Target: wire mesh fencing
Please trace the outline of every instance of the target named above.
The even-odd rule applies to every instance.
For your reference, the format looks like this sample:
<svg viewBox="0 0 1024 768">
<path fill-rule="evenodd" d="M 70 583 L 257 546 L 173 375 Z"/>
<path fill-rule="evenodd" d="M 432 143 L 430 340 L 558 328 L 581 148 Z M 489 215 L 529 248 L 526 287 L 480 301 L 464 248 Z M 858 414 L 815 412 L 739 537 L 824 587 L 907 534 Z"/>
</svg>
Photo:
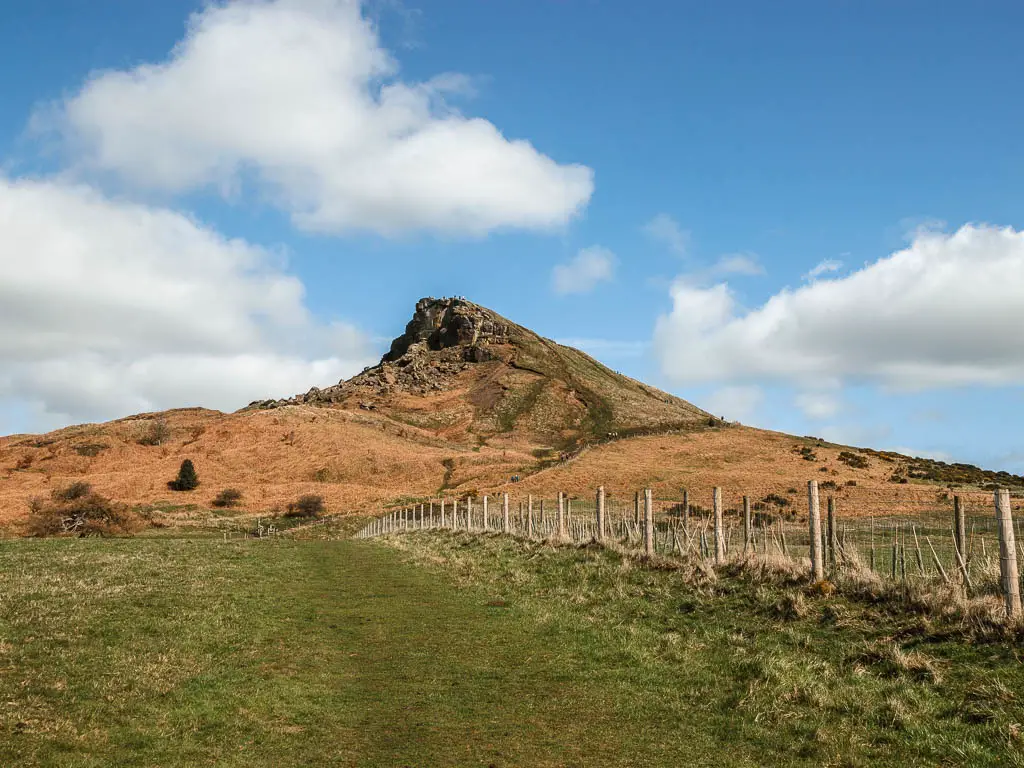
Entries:
<svg viewBox="0 0 1024 768">
<path fill-rule="evenodd" d="M 607 542 L 654 557 L 694 558 L 718 564 L 740 557 L 782 558 L 807 565 L 813 579 L 844 569 L 868 570 L 881 578 L 908 584 L 944 583 L 961 585 L 973 594 L 1020 592 L 1016 558 L 1024 556 L 1019 519 L 1012 520 L 1008 501 L 1003 531 L 990 494 L 940 495 L 934 500 L 819 497 L 817 483 L 811 482 L 804 502 L 772 494 L 757 499 L 716 489 L 708 499 L 654 498 L 650 490 L 615 497 L 599 489 L 591 496 L 508 496 L 427 500 L 391 511 L 372 521 L 356 535 L 366 538 L 400 532 L 443 528 L 573 543 Z M 1007 611 L 1014 611 L 1008 595 Z"/>
</svg>

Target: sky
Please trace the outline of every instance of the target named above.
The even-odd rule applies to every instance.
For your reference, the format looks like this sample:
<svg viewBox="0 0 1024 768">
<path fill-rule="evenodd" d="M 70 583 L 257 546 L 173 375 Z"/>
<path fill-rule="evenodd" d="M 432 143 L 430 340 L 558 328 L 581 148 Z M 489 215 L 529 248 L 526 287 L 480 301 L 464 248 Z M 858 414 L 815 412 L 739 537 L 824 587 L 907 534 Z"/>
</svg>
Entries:
<svg viewBox="0 0 1024 768">
<path fill-rule="evenodd" d="M 621 3 L 608 0 L 238 0 L 234 3 L 39 0 L 0 5 L 0 414 L 0 435 L 192 405 L 226 410 L 331 384 L 376 362 L 423 296 L 463 296 L 733 421 L 792 433 L 1024 473 L 1024 151 L 1024 106 L 1011 89 L 1024 70 L 1020 3 L 742 1 Z"/>
</svg>

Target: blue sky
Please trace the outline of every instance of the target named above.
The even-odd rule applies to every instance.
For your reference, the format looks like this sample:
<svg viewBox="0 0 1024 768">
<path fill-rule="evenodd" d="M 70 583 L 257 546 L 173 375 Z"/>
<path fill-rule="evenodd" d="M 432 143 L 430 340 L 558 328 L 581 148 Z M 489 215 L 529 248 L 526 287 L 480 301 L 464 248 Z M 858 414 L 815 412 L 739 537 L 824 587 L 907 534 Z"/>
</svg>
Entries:
<svg viewBox="0 0 1024 768">
<path fill-rule="evenodd" d="M 636 5 L 585 0 L 466 3 L 303 0 L 222 4 L 42 1 L 0 7 L 0 230 L 0 336 L 0 433 L 33 430 L 183 404 L 226 408 L 331 383 L 376 359 L 422 295 L 464 295 L 552 338 L 580 345 L 609 365 L 746 424 L 1024 471 L 1020 441 L 1024 344 L 1021 106 L 1010 90 L 1024 66 L 1017 38 L 1024 11 L 1014 3 L 653 2 Z"/>
</svg>

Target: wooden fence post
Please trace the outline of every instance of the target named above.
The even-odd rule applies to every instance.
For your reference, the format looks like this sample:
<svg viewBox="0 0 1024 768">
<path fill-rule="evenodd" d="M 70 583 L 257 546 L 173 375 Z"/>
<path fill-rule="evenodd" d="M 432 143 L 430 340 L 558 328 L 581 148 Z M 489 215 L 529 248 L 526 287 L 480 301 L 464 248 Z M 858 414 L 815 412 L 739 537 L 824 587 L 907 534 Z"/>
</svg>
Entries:
<svg viewBox="0 0 1024 768">
<path fill-rule="evenodd" d="M 557 521 L 557 535 L 559 539 L 564 539 L 566 534 L 565 517 L 565 498 L 563 492 L 559 491 L 558 494 Z"/>
<path fill-rule="evenodd" d="M 1011 507 L 1011 499 L 1009 490 L 1001 489 L 996 492 L 996 514 L 998 525 L 1001 579 L 1007 614 L 1011 619 L 1019 617 L 1022 609 L 1020 596 L 1016 546 Z"/>
<path fill-rule="evenodd" d="M 682 515 L 684 528 L 689 526 L 688 525 L 690 509 L 689 500 L 689 495 L 688 490 L 684 489 L 683 494 L 683 510 Z"/>
<path fill-rule="evenodd" d="M 488 496 L 484 494 L 482 501 L 482 511 L 483 529 L 485 532 L 489 530 L 488 511 Z"/>
<path fill-rule="evenodd" d="M 509 500 L 509 495 L 506 491 L 503 495 L 503 530 L 507 535 L 510 531 Z"/>
<path fill-rule="evenodd" d="M 721 487 L 714 487 L 713 494 L 714 530 L 715 564 L 721 564 L 725 558 L 724 530 Z"/>
<path fill-rule="evenodd" d="M 957 553 L 957 557 L 960 568 L 961 576 L 966 584 L 969 579 L 967 571 L 966 528 L 965 516 L 963 512 L 961 496 L 957 495 L 954 498 L 954 542 Z"/>
<path fill-rule="evenodd" d="M 744 553 L 749 552 L 752 546 L 751 508 L 749 497 L 745 495 L 743 498 L 743 505 L 744 545 Z"/>
<path fill-rule="evenodd" d="M 645 556 L 650 557 L 654 556 L 654 527 L 652 494 L 652 490 L 648 488 L 644 492 L 644 512 L 643 516 L 644 528 L 644 548 Z"/>
<path fill-rule="evenodd" d="M 528 495 L 527 504 L 527 524 L 528 526 L 527 535 L 532 538 L 534 534 L 534 527 L 533 504 L 532 495 Z"/>
<path fill-rule="evenodd" d="M 605 490 L 602 485 L 597 489 L 596 502 L 596 524 L 597 526 L 596 537 L 598 541 L 603 541 L 605 534 Z"/>
<path fill-rule="evenodd" d="M 834 497 L 830 495 L 827 500 L 827 547 L 829 567 L 834 571 L 837 566 L 836 554 L 838 547 L 838 537 L 835 516 L 835 501 Z"/>
<path fill-rule="evenodd" d="M 822 559 L 822 542 L 818 482 L 812 479 L 808 484 L 810 548 L 811 570 L 812 578 L 816 581 L 822 581 L 824 577 L 824 571 Z"/>
</svg>

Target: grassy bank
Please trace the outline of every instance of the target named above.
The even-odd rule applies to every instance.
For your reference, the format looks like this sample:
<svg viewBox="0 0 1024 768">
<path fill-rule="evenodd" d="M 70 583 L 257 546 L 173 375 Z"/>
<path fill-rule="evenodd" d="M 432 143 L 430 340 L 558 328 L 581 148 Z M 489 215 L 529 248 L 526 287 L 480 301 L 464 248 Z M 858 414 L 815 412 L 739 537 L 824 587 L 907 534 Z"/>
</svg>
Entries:
<svg viewBox="0 0 1024 768">
<path fill-rule="evenodd" d="M 611 552 L 548 547 L 502 539 L 431 534 L 396 538 L 388 544 L 345 541 L 233 541 L 173 539 L 10 541 L 0 547 L 0 765 L 90 766 L 721 765 L 1023 765 L 1018 732 L 1024 717 L 1024 677 L 1012 646 L 997 644 L 971 646 L 881 610 L 734 579 L 707 581 L 679 572 L 642 570 Z"/>
</svg>

